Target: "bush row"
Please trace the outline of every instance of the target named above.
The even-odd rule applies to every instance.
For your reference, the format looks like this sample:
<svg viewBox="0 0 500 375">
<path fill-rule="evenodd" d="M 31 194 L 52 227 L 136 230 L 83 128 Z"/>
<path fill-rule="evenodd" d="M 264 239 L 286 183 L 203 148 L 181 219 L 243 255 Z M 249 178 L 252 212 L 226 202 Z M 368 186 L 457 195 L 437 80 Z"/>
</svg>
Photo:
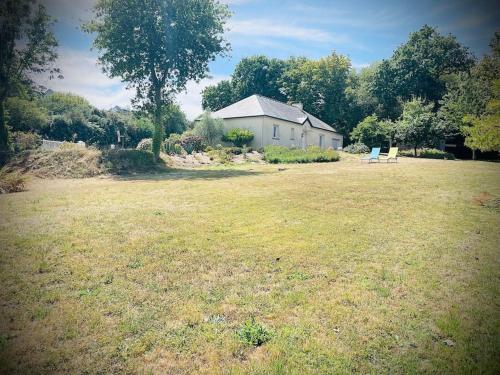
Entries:
<svg viewBox="0 0 500 375">
<path fill-rule="evenodd" d="M 440 159 L 455 160 L 455 156 L 451 153 L 450 153 L 436 149 L 429 149 L 423 148 L 425 149 L 417 149 L 417 157 L 419 158 Z M 399 153 L 400 156 L 413 157 L 415 157 L 414 152 L 413 150 L 400 150 Z"/>
<path fill-rule="evenodd" d="M 302 163 L 325 162 L 329 162 L 338 161 L 340 158 L 338 153 L 331 149 L 322 149 L 316 146 L 310 146 L 305 149 L 299 148 L 289 148 L 282 146 L 266 146 L 264 149 L 264 158 L 267 162 L 275 164 L 278 163 Z"/>
</svg>

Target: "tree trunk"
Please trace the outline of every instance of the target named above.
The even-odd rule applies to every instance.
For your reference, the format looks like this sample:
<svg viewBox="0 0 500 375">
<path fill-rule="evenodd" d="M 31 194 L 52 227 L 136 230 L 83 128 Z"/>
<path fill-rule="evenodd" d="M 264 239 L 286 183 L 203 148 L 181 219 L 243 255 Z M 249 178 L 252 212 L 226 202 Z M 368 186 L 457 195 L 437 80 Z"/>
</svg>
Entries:
<svg viewBox="0 0 500 375">
<path fill-rule="evenodd" d="M 10 147 L 9 136 L 5 118 L 4 105 L 5 100 L 4 99 L 0 99 L 0 151 L 9 151 Z"/>
<path fill-rule="evenodd" d="M 475 160 L 476 160 L 476 150 L 474 149 L 472 149 L 472 159 Z"/>
<path fill-rule="evenodd" d="M 417 145 L 415 145 L 414 148 L 414 156 L 417 157 Z"/>
<path fill-rule="evenodd" d="M 155 92 L 154 114 L 153 118 L 154 126 L 154 132 L 152 146 L 152 151 L 157 162 L 159 159 L 161 145 L 163 138 L 163 128 L 161 120 L 162 108 L 161 96 L 158 88 Z"/>
</svg>

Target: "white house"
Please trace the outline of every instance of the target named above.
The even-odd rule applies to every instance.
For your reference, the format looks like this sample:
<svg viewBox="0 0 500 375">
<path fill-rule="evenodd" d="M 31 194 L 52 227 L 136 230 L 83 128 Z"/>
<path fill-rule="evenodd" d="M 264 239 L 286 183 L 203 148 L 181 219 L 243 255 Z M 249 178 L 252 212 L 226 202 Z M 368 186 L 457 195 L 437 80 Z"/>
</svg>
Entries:
<svg viewBox="0 0 500 375">
<path fill-rule="evenodd" d="M 303 110 L 301 104 L 290 105 L 259 95 L 253 95 L 212 113 L 213 117 L 223 119 L 225 131 L 234 128 L 248 129 L 254 133 L 254 139 L 249 146 L 257 148 L 269 145 L 280 145 L 290 147 L 304 147 L 313 145 L 325 148 L 342 149 L 343 136 L 329 125 Z"/>
</svg>

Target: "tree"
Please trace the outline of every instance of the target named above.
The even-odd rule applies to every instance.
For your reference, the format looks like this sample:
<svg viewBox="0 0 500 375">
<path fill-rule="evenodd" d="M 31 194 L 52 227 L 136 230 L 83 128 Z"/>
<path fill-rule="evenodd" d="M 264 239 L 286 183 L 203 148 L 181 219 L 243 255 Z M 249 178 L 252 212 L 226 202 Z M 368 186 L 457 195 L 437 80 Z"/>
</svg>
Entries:
<svg viewBox="0 0 500 375">
<path fill-rule="evenodd" d="M 35 0 L 2 0 L 0 4 L 0 125 L 0 151 L 9 150 L 9 138 L 5 115 L 5 102 L 8 96 L 20 85 L 33 85 L 32 75 L 49 71 L 50 78 L 59 73 L 59 69 L 49 67 L 57 58 L 56 50 L 57 42 L 50 28 L 53 23 L 52 18 L 47 13 L 44 6 L 35 2 Z"/>
<path fill-rule="evenodd" d="M 402 142 L 413 146 L 415 155 L 417 157 L 417 148 L 427 144 L 431 141 L 432 128 L 434 124 L 435 116 L 433 111 L 434 105 L 433 103 L 426 104 L 424 100 L 420 98 L 415 98 L 403 104 L 403 112 L 401 117 L 397 124 L 397 138 L 402 141 Z"/>
<path fill-rule="evenodd" d="M 217 84 L 208 86 L 203 90 L 202 95 L 202 107 L 204 110 L 217 111 L 221 109 L 234 103 L 236 97 L 232 83 L 228 80 L 223 80 Z"/>
<path fill-rule="evenodd" d="M 460 44 L 453 35 L 442 36 L 434 27 L 424 25 L 421 29 L 410 34 L 408 42 L 397 49 L 390 60 L 396 72 L 396 82 L 403 99 L 407 100 L 412 97 L 417 97 L 436 102 L 441 99 L 445 91 L 445 76 L 452 74 L 467 71 L 473 66 L 474 61 L 468 49 Z"/>
<path fill-rule="evenodd" d="M 13 131 L 21 131 L 26 132 L 28 131 L 40 133 L 45 129 L 48 123 L 48 117 L 46 109 L 40 106 L 37 101 L 24 99 L 17 97 L 9 97 L 5 103 L 5 107 L 9 125 Z"/>
<path fill-rule="evenodd" d="M 401 101 L 402 93 L 397 82 L 397 75 L 398 73 L 391 62 L 387 60 L 385 60 L 375 68 L 369 89 L 376 101 L 376 106 L 375 113 L 382 118 L 397 119 L 401 114 Z"/>
<path fill-rule="evenodd" d="M 255 94 L 261 95 L 281 101 L 286 101 L 287 98 L 283 92 L 281 92 L 279 82 L 288 66 L 285 61 L 274 58 L 271 58 L 261 55 L 244 58 L 238 63 L 232 76 L 232 85 L 234 88 L 235 97 L 239 100 Z"/>
<path fill-rule="evenodd" d="M 193 133 L 198 136 L 203 138 L 209 145 L 213 146 L 217 144 L 221 139 L 223 135 L 223 123 L 222 119 L 214 118 L 211 115 L 209 111 L 205 111 L 197 121 L 195 126 L 193 130 Z"/>
<path fill-rule="evenodd" d="M 184 89 L 189 80 L 199 80 L 206 76 L 209 61 L 214 60 L 217 55 L 225 53 L 229 48 L 223 37 L 225 23 L 229 15 L 227 7 L 213 0 L 98 0 L 95 9 L 95 19 L 83 27 L 86 31 L 97 33 L 93 44 L 100 52 L 99 61 L 106 73 L 111 77 L 119 77 L 137 92 L 134 104 L 141 104 L 152 114 L 155 127 L 153 139 L 153 153 L 158 159 L 163 135 L 162 117 L 164 105 L 172 103 L 173 95 Z"/>
<path fill-rule="evenodd" d="M 187 129 L 188 125 L 188 121 L 184 113 L 177 104 L 170 104 L 165 107 L 163 116 L 164 132 L 167 137 L 172 133 L 176 133 L 181 134 Z"/>
<path fill-rule="evenodd" d="M 488 103 L 487 110 L 487 114 L 480 117 L 466 116 L 466 121 L 470 123 L 470 125 L 463 128 L 463 132 L 465 136 L 465 144 L 473 150 L 473 159 L 475 159 L 475 150 L 479 150 L 484 152 L 489 151 L 493 151 L 500 152 L 500 79 L 494 82 L 494 91 L 495 97 Z"/>
<path fill-rule="evenodd" d="M 388 134 L 387 129 L 378 119 L 376 115 L 368 116 L 355 127 L 351 133 L 350 136 L 351 139 L 358 143 L 362 143 L 369 147 L 380 147 L 384 143 L 388 141 Z"/>
<path fill-rule="evenodd" d="M 306 111 L 311 113 L 327 123 L 332 124 L 340 131 L 347 135 L 355 124 L 346 120 L 350 117 L 351 103 L 346 91 L 350 84 L 351 75 L 350 72 L 351 67 L 350 60 L 344 56 L 333 53 L 330 56 L 316 60 L 300 60 L 293 64 L 290 69 L 286 71 L 281 81 L 284 93 L 288 96 L 289 100 L 302 103 Z"/>
<path fill-rule="evenodd" d="M 465 120 L 466 116 L 478 118 L 487 114 L 487 108 L 489 101 L 494 97 L 494 81 L 500 79 L 500 56 L 499 45 L 500 33 L 496 33 L 490 45 L 492 49 L 491 54 L 485 56 L 468 73 L 462 72 L 451 76 L 446 86 L 447 91 L 440 102 L 440 106 L 437 116 L 436 128 L 445 138 L 454 136 L 460 134 L 462 129 L 466 128 L 468 124 Z"/>
</svg>

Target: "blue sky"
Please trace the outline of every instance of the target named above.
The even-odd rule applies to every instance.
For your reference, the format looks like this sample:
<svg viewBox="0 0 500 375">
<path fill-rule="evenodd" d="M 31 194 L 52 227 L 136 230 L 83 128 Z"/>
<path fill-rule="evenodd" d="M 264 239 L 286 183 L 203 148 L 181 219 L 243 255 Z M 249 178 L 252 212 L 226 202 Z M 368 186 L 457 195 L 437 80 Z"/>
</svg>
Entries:
<svg viewBox="0 0 500 375">
<path fill-rule="evenodd" d="M 500 7 L 495 7 L 493 1 L 387 1 L 352 0 L 348 1 L 319 0 L 313 1 L 279 0 L 225 0 L 233 14 L 228 24 L 227 37 L 233 47 L 229 57 L 219 58 L 210 65 L 210 77 L 198 83 L 189 82 L 186 92 L 179 95 L 177 100 L 190 119 L 201 112 L 201 90 L 208 85 L 229 77 L 235 66 L 243 57 L 256 54 L 262 54 L 272 57 L 285 58 L 292 55 L 316 58 L 328 55 L 334 50 L 351 58 L 353 67 L 359 69 L 375 61 L 390 57 L 395 48 L 406 41 L 409 33 L 418 29 L 424 24 L 435 26 L 444 34 L 452 33 L 478 57 L 488 52 L 488 44 L 495 31 L 500 31 Z M 133 93 L 125 89 L 124 85 L 117 79 L 111 80 L 101 73 L 96 63 L 96 51 L 91 51 L 92 36 L 83 33 L 78 26 L 83 21 L 89 19 L 94 0 L 41 0 L 58 20 L 55 29 L 56 35 L 60 43 L 58 64 L 63 70 L 64 79 L 55 81 L 40 80 L 47 86 L 57 90 L 74 92 L 83 96 L 99 108 L 109 108 L 115 105 L 128 106 Z"/>
</svg>

